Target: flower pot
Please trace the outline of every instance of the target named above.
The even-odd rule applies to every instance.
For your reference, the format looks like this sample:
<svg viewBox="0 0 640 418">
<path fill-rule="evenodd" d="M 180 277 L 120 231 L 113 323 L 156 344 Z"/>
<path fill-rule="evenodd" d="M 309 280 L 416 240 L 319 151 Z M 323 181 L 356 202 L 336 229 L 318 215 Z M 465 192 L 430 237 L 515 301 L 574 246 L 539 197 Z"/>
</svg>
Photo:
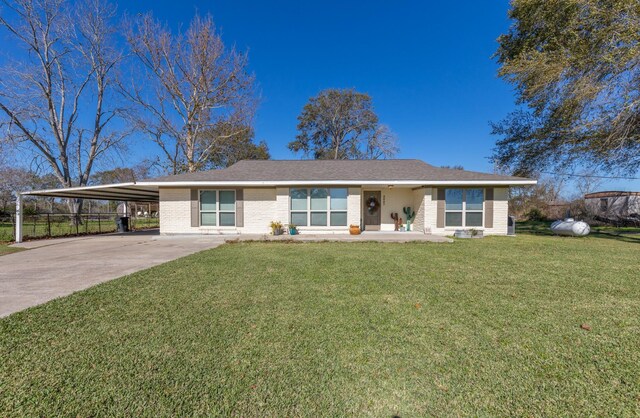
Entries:
<svg viewBox="0 0 640 418">
<path fill-rule="evenodd" d="M 278 228 L 279 229 L 274 229 L 273 231 L 273 235 L 282 235 L 282 229 Z"/>
<path fill-rule="evenodd" d="M 360 228 L 359 226 L 350 226 L 349 231 L 351 235 L 359 235 L 361 233 Z"/>
<path fill-rule="evenodd" d="M 297 229 L 295 228 L 289 228 L 289 235 L 297 235 L 298 233 Z"/>
<path fill-rule="evenodd" d="M 463 238 L 467 239 L 474 238 L 483 238 L 483 231 L 479 230 L 464 230 L 460 229 L 462 230 L 456 230 L 454 234 L 455 238 Z"/>
</svg>

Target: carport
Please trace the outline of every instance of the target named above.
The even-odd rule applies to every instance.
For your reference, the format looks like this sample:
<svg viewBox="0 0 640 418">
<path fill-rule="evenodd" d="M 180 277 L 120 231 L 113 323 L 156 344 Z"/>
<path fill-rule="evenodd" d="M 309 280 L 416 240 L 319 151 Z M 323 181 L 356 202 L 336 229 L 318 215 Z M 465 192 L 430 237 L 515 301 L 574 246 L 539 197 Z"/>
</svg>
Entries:
<svg viewBox="0 0 640 418">
<path fill-rule="evenodd" d="M 69 198 L 88 199 L 112 201 L 121 201 L 126 203 L 131 201 L 144 202 L 159 202 L 159 191 L 157 185 L 146 184 L 142 185 L 135 182 L 123 183 L 104 185 L 42 190 L 24 192 L 18 194 L 16 202 L 16 228 L 15 237 L 16 243 L 22 242 L 23 236 L 23 197 L 28 195 L 61 198 Z"/>
</svg>

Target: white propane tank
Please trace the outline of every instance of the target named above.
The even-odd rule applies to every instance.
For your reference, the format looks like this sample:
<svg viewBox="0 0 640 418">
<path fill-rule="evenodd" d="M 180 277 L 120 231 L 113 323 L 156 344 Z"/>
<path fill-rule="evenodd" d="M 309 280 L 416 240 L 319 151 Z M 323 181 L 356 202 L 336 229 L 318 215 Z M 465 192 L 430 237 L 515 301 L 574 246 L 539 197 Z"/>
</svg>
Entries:
<svg viewBox="0 0 640 418">
<path fill-rule="evenodd" d="M 590 232 L 590 226 L 586 222 L 580 221 L 576 221 L 572 218 L 568 218 L 556 221 L 552 223 L 550 228 L 553 233 L 558 235 L 577 236 L 587 236 Z"/>
</svg>

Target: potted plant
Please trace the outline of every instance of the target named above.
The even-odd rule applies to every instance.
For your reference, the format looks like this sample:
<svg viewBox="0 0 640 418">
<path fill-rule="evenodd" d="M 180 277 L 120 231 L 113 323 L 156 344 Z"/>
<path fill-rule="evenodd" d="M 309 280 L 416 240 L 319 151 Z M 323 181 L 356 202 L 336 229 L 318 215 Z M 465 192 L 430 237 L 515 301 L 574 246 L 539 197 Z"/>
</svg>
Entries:
<svg viewBox="0 0 640 418">
<path fill-rule="evenodd" d="M 270 226 L 273 235 L 281 235 L 283 231 L 283 226 L 281 222 L 279 221 L 271 221 Z"/>
<path fill-rule="evenodd" d="M 360 226 L 351 224 L 349 227 L 349 231 L 351 235 L 358 235 L 361 233 Z"/>
<path fill-rule="evenodd" d="M 298 233 L 297 226 L 294 224 L 289 224 L 288 228 L 289 230 L 289 235 L 297 235 Z"/>
</svg>

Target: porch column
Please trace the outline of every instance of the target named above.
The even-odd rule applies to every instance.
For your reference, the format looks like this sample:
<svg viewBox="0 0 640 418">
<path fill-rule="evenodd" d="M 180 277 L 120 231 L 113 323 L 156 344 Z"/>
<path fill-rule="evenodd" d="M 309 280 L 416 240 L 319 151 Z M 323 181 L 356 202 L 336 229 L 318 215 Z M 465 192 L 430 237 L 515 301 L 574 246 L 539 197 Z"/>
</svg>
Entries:
<svg viewBox="0 0 640 418">
<path fill-rule="evenodd" d="M 22 243 L 23 233 L 23 226 L 22 203 L 22 194 L 17 192 L 16 207 L 15 230 L 15 243 Z"/>
</svg>

